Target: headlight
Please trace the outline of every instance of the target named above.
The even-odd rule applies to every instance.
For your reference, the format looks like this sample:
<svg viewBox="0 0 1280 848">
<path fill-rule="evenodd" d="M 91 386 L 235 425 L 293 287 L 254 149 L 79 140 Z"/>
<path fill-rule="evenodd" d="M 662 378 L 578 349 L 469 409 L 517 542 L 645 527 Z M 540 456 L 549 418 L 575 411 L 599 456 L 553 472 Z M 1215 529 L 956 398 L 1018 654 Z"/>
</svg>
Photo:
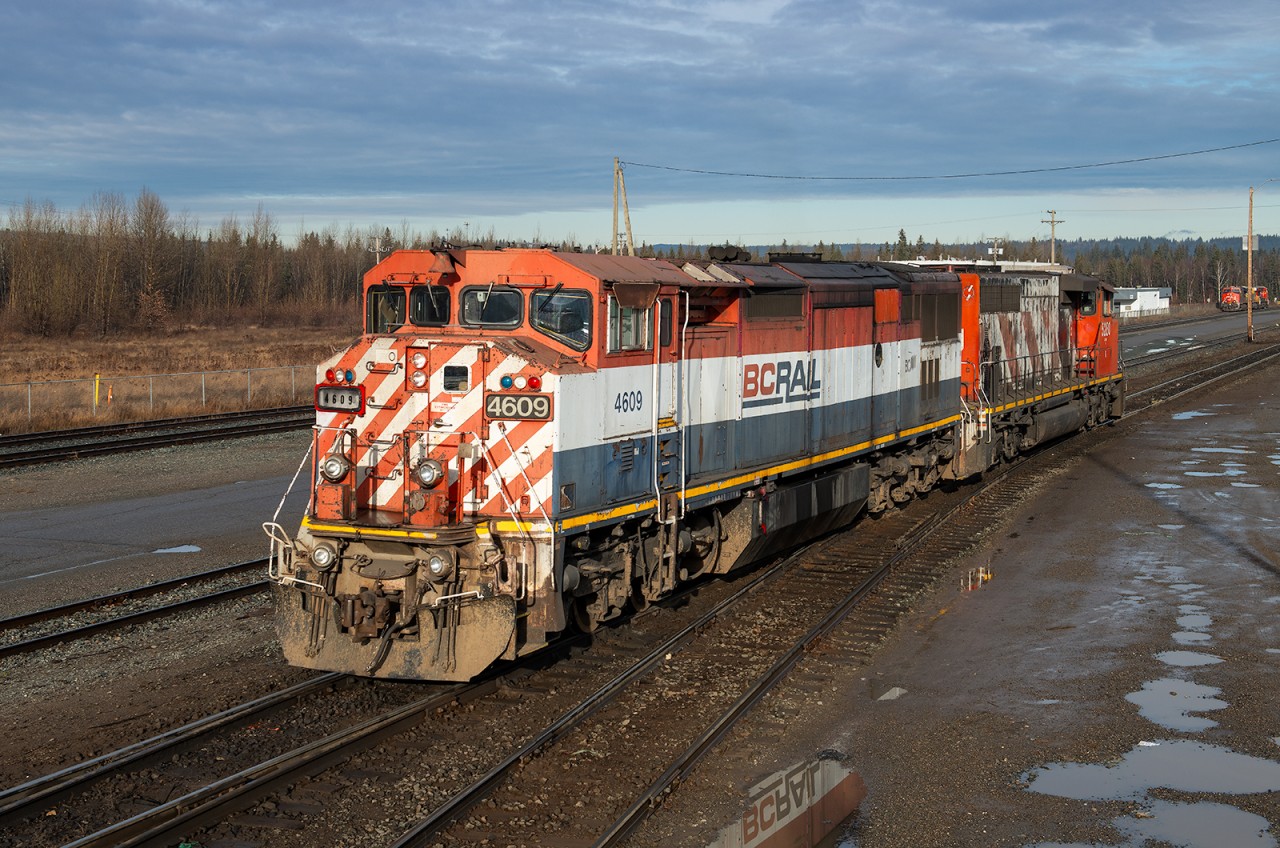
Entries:
<svg viewBox="0 0 1280 848">
<path fill-rule="evenodd" d="M 411 376 L 411 382 L 415 388 L 423 388 L 427 382 L 427 375 L 421 371 L 414 371 Z"/>
<path fill-rule="evenodd" d="M 325 543 L 321 543 L 316 545 L 311 551 L 310 556 L 311 561 L 316 568 L 322 571 L 326 571 L 332 568 L 337 562 L 338 555 L 336 549 L 330 545 Z"/>
<path fill-rule="evenodd" d="M 452 574 L 453 568 L 451 558 L 434 552 L 426 561 L 426 566 L 429 576 L 432 581 L 438 582 L 448 578 Z"/>
<path fill-rule="evenodd" d="M 415 351 L 412 355 L 411 361 L 415 369 L 424 369 L 428 361 L 426 355 L 420 351 Z"/>
<path fill-rule="evenodd" d="M 413 474 L 416 480 L 425 488 L 433 488 L 445 477 L 444 466 L 436 459 L 427 459 L 414 468 Z"/>
<path fill-rule="evenodd" d="M 345 478 L 350 471 L 351 463 L 346 457 L 340 454 L 330 454 L 321 462 L 320 470 L 323 477 L 330 482 L 338 482 Z"/>
</svg>

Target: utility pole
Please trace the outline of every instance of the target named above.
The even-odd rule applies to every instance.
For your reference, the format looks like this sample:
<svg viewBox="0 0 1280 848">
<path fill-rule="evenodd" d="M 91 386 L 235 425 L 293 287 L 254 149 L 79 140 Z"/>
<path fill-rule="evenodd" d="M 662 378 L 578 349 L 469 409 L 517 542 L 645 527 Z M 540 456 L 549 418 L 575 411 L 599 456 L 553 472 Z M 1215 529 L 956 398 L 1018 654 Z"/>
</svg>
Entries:
<svg viewBox="0 0 1280 848">
<path fill-rule="evenodd" d="M 1050 219 L 1042 219 L 1041 223 L 1049 223 L 1051 226 L 1051 264 L 1056 264 L 1056 224 L 1066 222 L 1061 219 L 1056 219 L 1056 210 L 1045 210 L 1051 215 Z"/>
<path fill-rule="evenodd" d="M 1249 194 L 1247 249 L 1247 267 L 1246 306 L 1247 314 L 1246 337 L 1248 342 L 1254 342 L 1255 338 L 1252 317 L 1252 306 L 1254 285 L 1253 280 L 1253 216 L 1254 194 L 1255 189 L 1251 185 Z"/>
<path fill-rule="evenodd" d="M 618 227 L 619 207 L 619 198 L 620 196 L 625 224 L 625 232 L 628 256 L 636 256 L 626 195 L 625 180 L 619 157 L 614 158 L 613 205 L 613 220 L 612 255 L 619 255 L 619 231 Z"/>
<path fill-rule="evenodd" d="M 986 251 L 990 256 L 994 267 L 1000 261 L 1000 257 L 1004 254 L 1004 248 L 999 246 L 1003 239 L 994 237 L 986 239 L 991 245 Z"/>
</svg>

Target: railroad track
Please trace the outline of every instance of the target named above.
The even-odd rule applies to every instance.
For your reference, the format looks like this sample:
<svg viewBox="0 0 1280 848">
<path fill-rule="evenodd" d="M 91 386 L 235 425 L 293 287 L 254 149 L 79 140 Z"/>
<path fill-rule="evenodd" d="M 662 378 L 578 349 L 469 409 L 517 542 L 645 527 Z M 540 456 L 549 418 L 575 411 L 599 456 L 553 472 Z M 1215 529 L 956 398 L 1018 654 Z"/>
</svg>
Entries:
<svg viewBox="0 0 1280 848">
<path fill-rule="evenodd" d="M 262 410 L 254 410 L 126 423 L 35 433 L 16 434 L 0 437 L 0 469 L 206 441 L 258 435 L 310 427 L 314 422 L 314 409 L 310 405 Z"/>
<path fill-rule="evenodd" d="M 149 621 L 212 603 L 266 590 L 266 579 L 244 579 L 255 572 L 264 573 L 269 559 L 263 558 L 224 566 L 205 571 L 48 608 L 0 620 L 0 658 L 21 654 Z M 196 587 L 209 583 L 217 587 L 209 592 Z"/>
</svg>

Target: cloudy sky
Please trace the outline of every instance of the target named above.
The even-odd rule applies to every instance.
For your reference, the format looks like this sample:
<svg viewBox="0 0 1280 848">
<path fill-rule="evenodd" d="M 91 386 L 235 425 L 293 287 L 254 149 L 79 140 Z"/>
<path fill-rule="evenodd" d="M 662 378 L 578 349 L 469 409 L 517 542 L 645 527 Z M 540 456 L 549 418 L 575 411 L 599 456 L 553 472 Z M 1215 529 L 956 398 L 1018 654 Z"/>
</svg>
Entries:
<svg viewBox="0 0 1280 848">
<path fill-rule="evenodd" d="M 207 230 L 231 215 L 249 219 L 261 205 L 285 237 L 333 226 L 489 231 L 503 237 L 607 243 L 611 234 L 613 157 L 623 160 L 634 231 L 645 242 L 893 241 L 899 228 L 930 241 L 1047 237 L 1054 209 L 1059 239 L 1153 235 L 1216 237 L 1245 232 L 1249 186 L 1256 185 L 1255 229 L 1280 232 L 1280 166 L 1280 7 L 1272 0 L 1060 0 L 1054 4 L 1013 0 L 723 0 L 719 2 L 574 0 L 304 2 L 235 0 L 35 0 L 8 4 L 0 36 L 0 213 L 34 199 L 73 212 L 104 191 L 132 198 L 144 187 Z"/>
</svg>

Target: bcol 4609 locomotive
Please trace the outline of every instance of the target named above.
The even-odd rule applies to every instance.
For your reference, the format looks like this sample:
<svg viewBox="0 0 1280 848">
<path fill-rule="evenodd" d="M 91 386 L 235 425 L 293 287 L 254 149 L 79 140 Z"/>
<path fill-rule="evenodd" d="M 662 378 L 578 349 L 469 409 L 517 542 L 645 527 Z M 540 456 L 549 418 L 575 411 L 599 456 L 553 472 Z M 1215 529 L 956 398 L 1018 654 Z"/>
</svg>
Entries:
<svg viewBox="0 0 1280 848">
<path fill-rule="evenodd" d="M 523 249 L 396 251 L 364 276 L 364 334 L 317 370 L 310 502 L 296 536 L 269 522 L 279 633 L 289 663 L 376 677 L 445 680 L 471 679 L 496 661 L 528 655 L 570 626 L 585 629 L 661 598 L 684 581 L 733 570 L 813 534 L 898 505 L 944 481 L 964 480 L 1037 444 L 1121 414 L 1124 391 L 1111 286 L 1084 276 L 926 270 L 904 265 L 818 261 L 811 255 L 772 256 L 762 264 L 732 249 L 684 267 L 642 258 Z"/>
</svg>

